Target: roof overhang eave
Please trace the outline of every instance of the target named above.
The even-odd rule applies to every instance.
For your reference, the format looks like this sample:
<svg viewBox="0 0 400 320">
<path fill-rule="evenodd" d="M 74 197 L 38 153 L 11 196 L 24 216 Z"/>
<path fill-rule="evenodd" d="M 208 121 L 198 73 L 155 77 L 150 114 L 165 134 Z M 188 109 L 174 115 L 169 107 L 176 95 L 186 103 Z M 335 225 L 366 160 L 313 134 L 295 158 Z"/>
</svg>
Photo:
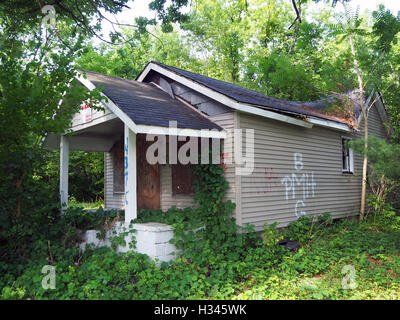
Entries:
<svg viewBox="0 0 400 320">
<path fill-rule="evenodd" d="M 124 124 L 128 126 L 130 130 L 137 134 L 155 134 L 164 135 L 162 134 L 181 136 L 194 136 L 206 138 L 211 138 L 226 139 L 226 132 L 222 131 L 205 129 L 175 128 L 171 127 L 156 126 L 136 124 L 131 118 L 127 115 L 108 97 L 103 93 L 100 94 L 108 99 L 107 101 L 103 101 L 104 105 L 112 111 Z M 93 90 L 97 87 L 90 80 L 80 75 L 75 78 L 80 82 L 89 90 Z"/>
</svg>

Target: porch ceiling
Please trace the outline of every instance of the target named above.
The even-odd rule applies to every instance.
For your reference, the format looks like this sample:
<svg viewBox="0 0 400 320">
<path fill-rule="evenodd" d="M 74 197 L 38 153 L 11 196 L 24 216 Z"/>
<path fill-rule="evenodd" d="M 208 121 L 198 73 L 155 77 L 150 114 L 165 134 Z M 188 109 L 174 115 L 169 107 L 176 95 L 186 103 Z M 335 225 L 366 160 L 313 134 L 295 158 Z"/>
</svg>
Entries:
<svg viewBox="0 0 400 320">
<path fill-rule="evenodd" d="M 74 150 L 98 152 L 109 152 L 115 142 L 123 137 L 124 133 L 124 125 L 122 121 L 118 119 L 114 119 L 77 131 L 69 135 L 69 149 Z M 44 142 L 44 148 L 50 150 L 60 149 L 60 135 L 50 133 L 46 138 Z"/>
</svg>

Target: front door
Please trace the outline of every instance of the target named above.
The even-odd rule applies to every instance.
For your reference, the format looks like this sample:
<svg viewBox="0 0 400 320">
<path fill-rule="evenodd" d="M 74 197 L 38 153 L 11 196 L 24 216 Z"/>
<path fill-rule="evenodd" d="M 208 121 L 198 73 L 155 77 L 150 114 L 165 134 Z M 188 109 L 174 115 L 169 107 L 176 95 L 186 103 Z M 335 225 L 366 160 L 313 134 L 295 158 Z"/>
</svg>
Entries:
<svg viewBox="0 0 400 320">
<path fill-rule="evenodd" d="M 149 145 L 150 145 L 154 142 L 145 140 L 146 135 L 141 134 L 137 134 L 137 146 L 136 150 L 137 154 L 137 204 L 139 208 L 150 209 L 155 210 L 160 209 L 160 168 L 158 163 L 154 165 L 149 164 L 146 159 L 146 151 Z"/>
</svg>

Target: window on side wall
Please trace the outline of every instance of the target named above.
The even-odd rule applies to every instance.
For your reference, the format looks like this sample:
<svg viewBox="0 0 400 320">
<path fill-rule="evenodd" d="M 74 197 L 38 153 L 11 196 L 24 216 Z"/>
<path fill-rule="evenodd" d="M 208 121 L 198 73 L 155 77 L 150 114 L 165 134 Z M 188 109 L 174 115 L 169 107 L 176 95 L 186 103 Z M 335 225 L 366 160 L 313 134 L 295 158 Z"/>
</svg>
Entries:
<svg viewBox="0 0 400 320">
<path fill-rule="evenodd" d="M 351 140 L 350 138 L 342 138 L 342 172 L 345 173 L 353 173 L 354 171 L 354 167 L 353 150 L 347 146 L 347 142 Z"/>
</svg>

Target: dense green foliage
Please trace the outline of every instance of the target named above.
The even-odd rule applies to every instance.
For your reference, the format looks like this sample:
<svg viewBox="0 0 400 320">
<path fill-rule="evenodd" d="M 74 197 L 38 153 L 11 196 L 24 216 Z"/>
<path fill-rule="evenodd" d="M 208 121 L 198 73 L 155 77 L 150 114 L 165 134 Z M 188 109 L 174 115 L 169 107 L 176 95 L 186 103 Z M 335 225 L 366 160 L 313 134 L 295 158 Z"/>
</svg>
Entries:
<svg viewBox="0 0 400 320">
<path fill-rule="evenodd" d="M 89 249 L 83 256 L 75 249 L 59 250 L 52 242 L 43 256 L 52 257 L 52 263 L 56 268 L 56 289 L 43 290 L 40 284 L 44 275 L 40 273 L 41 266 L 50 263 L 44 259 L 33 259 L 19 268 L 19 276 L 15 277 L 16 270 L 9 270 L 7 274 L 2 272 L 1 285 L 2 289 L 1 294 L 2 299 L 183 299 L 399 299 L 400 279 L 400 263 L 398 254 L 400 243 L 399 233 L 389 229 L 387 220 L 382 226 L 372 222 L 351 222 L 343 220 L 329 225 L 316 223 L 304 218 L 281 233 L 285 236 L 293 236 L 302 243 L 302 248 L 295 252 L 257 241 L 251 246 L 241 247 L 230 246 L 229 255 L 220 256 L 221 251 L 216 247 L 202 247 L 203 264 L 194 261 L 184 253 L 174 262 L 158 267 L 144 255 L 135 253 L 117 254 L 109 248 Z M 346 264 L 355 267 L 355 289 L 342 289 L 342 282 L 346 274 L 341 271 Z M 66 224 L 62 231 L 67 232 Z M 394 220 L 389 222 L 394 226 Z"/>
<path fill-rule="evenodd" d="M 18 250 L 12 259 L 2 260 L 0 266 L 2 270 L 0 281 L 1 299 L 299 299 L 375 299 L 398 299 L 400 286 L 399 268 L 400 226 L 400 217 L 379 215 L 379 219 L 360 223 L 343 220 L 334 223 L 329 214 L 325 213 L 316 219 L 304 216 L 284 229 L 263 233 L 264 241 L 257 237 L 249 225 L 243 234 L 230 216 L 232 203 L 223 201 L 227 186 L 221 165 L 201 165 L 195 174 L 196 198 L 200 207 L 181 209 L 172 208 L 166 212 L 142 210 L 137 222 L 156 221 L 173 225 L 175 229 L 174 244 L 181 250 L 177 259 L 169 263 L 162 263 L 159 267 L 145 255 L 131 252 L 118 254 L 110 248 L 87 248 L 84 254 L 76 246 L 79 240 L 79 230 L 101 228 L 121 218 L 117 212 L 105 213 L 101 211 L 90 213 L 77 209 L 69 209 L 65 215 L 48 216 L 42 220 L 42 226 L 49 226 L 34 234 L 26 252 Z M 41 266 L 50 264 L 56 267 L 56 289 L 42 289 Z M 353 289 L 343 289 L 342 284 L 345 274 L 339 276 L 346 264 L 355 267 L 357 288 Z M 297 240 L 302 246 L 296 253 L 276 245 L 276 240 L 283 238 Z M 216 188 L 219 192 L 209 193 L 210 188 Z"/>
<path fill-rule="evenodd" d="M 188 15 L 181 13 L 188 0 L 155 0 L 150 4 L 158 19 L 139 18 L 120 32 L 113 31 L 109 40 L 96 47 L 88 41 L 101 38 L 100 27 L 105 18 L 102 12 L 119 13 L 128 1 L 94 0 L 36 1 L 20 0 L 0 2 L 0 298 L 5 299 L 238 299 L 399 299 L 400 283 L 399 277 L 400 217 L 392 203 L 399 180 L 400 102 L 400 44 L 397 40 L 400 29 L 400 18 L 383 7 L 362 15 L 353 11 L 344 18 L 327 6 L 316 13 L 309 11 L 308 4 L 315 1 L 300 0 L 293 2 L 271 1 L 195 0 Z M 141 210 L 138 222 L 155 221 L 170 224 L 175 228 L 174 243 L 181 252 L 177 260 L 159 267 L 145 255 L 134 253 L 118 254 L 111 248 L 89 248 L 84 254 L 78 247 L 80 231 L 95 228 L 103 231 L 123 217 L 121 212 L 85 211 L 76 204 L 60 217 L 58 193 L 58 154 L 42 151 L 43 138 L 50 132 L 63 133 L 69 128 L 69 120 L 85 100 L 93 105 L 100 100 L 98 90 L 88 93 L 73 80 L 78 68 L 134 79 L 151 59 L 241 85 L 278 98 L 303 101 L 314 100 L 332 93 L 343 93 L 356 86 L 353 59 L 347 37 L 354 35 L 356 52 L 366 89 L 373 86 L 382 93 L 390 116 L 393 135 L 390 143 L 371 138 L 366 151 L 370 160 L 370 184 L 374 194 L 368 202 L 371 212 L 362 224 L 344 220 L 333 222 L 327 212 L 315 218 L 303 217 L 282 230 L 265 224 L 261 240 L 253 231 L 251 226 L 238 227 L 231 215 L 234 204 L 223 199 L 228 186 L 220 166 L 204 165 L 195 167 L 196 208 L 172 209 L 165 212 Z M 100 200 L 102 192 L 102 154 L 71 152 L 71 194 L 77 202 Z M 46 290 L 41 287 L 43 265 L 56 266 L 56 290 Z M 43 28 L 41 6 L 53 4 L 57 13 L 56 28 Z M 342 268 L 347 265 L 355 267 L 357 289 L 342 289 Z M 295 253 L 275 245 L 283 237 L 298 241 L 302 247 Z M 296 17 L 292 4 L 296 2 L 302 13 Z"/>
<path fill-rule="evenodd" d="M 70 201 L 79 203 L 100 202 L 103 200 L 104 194 L 104 154 L 99 152 L 71 151 L 69 157 L 69 189 Z M 59 181 L 59 150 L 51 152 L 49 151 L 44 152 L 45 160 L 45 165 L 43 165 L 43 172 L 39 179 L 49 185 L 56 190 L 58 189 Z"/>
</svg>

